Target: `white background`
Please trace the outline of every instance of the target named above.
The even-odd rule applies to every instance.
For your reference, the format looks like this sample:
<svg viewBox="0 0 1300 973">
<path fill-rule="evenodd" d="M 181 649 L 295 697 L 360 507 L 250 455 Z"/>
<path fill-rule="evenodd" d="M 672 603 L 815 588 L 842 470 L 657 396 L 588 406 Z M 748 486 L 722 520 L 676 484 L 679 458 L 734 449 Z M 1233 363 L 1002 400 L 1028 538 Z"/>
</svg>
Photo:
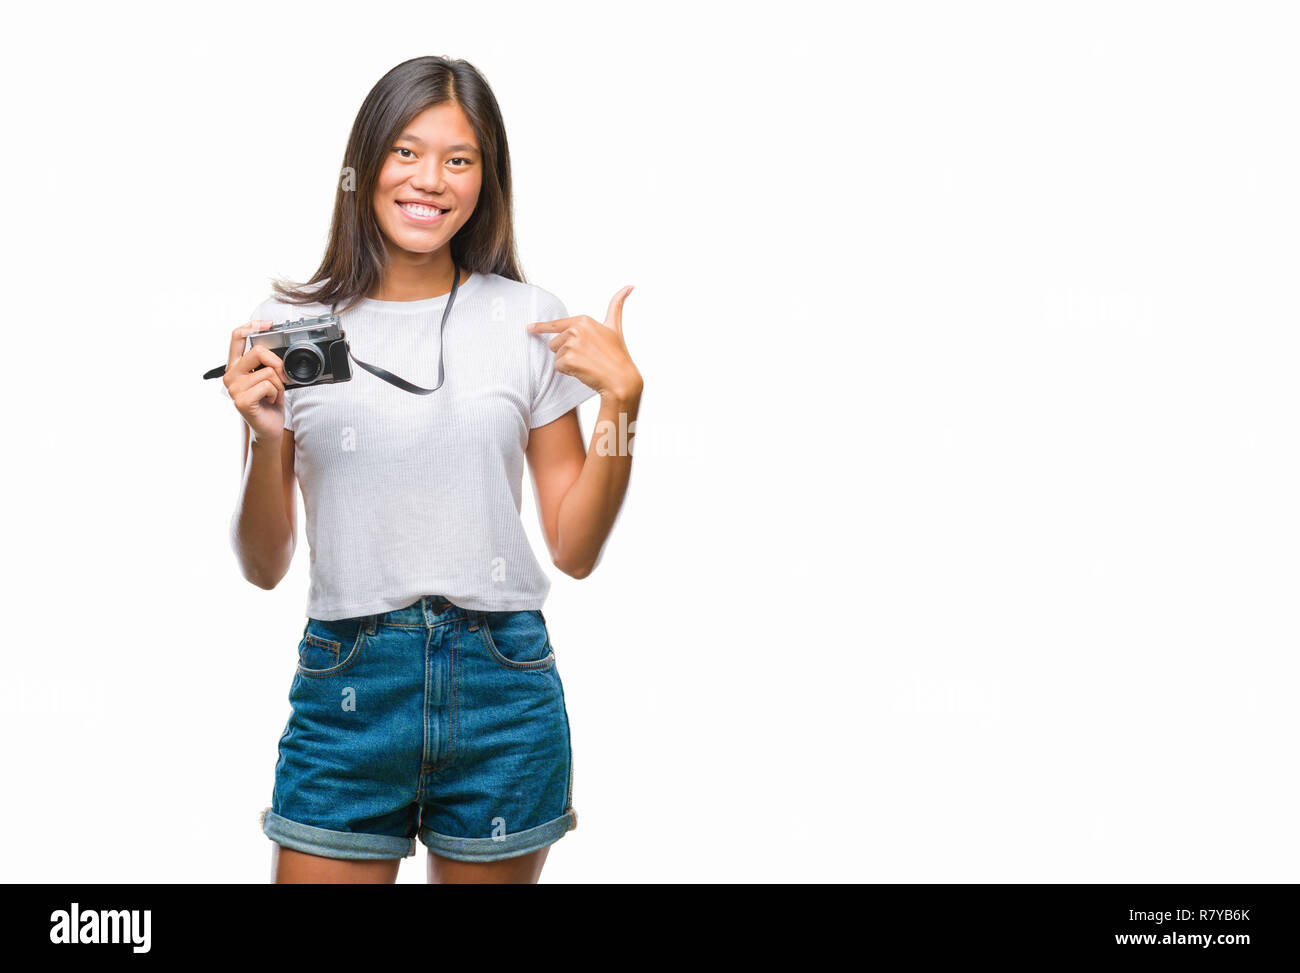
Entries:
<svg viewBox="0 0 1300 973">
<path fill-rule="evenodd" d="M 518 240 L 526 277 L 596 319 L 626 283 L 625 338 L 646 383 L 631 488 L 599 569 L 580 583 L 549 567 L 529 492 L 523 518 L 554 584 L 546 609 L 572 719 L 578 828 L 552 847 L 542 881 L 1277 882 L 1296 880 L 1297 611 L 1296 267 L 1300 249 L 1297 26 L 1283 4 L 1175 3 L 426 4 L 62 5 L 12 11 L 3 41 L 6 488 L 3 671 L 4 880 L 266 882 L 272 845 L 261 833 L 305 608 L 308 550 L 271 593 L 242 581 L 227 534 L 239 486 L 240 417 L 205 370 L 224 361 L 230 334 L 282 274 L 305 281 L 320 260 L 346 136 L 366 91 L 395 63 L 426 53 L 464 57 L 486 74 L 504 111 L 514 167 Z M 399 881 L 424 882 L 423 847 Z"/>
</svg>

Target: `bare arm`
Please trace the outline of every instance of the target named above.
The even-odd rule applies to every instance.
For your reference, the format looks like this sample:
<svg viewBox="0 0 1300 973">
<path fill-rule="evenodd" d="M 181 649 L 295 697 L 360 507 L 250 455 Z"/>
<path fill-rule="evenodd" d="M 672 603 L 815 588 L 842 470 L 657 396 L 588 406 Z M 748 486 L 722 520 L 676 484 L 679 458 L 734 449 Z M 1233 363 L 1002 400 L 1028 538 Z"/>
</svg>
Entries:
<svg viewBox="0 0 1300 973">
<path fill-rule="evenodd" d="M 273 589 L 287 573 L 296 544 L 294 433 L 284 428 L 285 376 L 282 360 L 270 350 L 256 343 L 243 351 L 249 336 L 268 327 L 272 322 L 258 319 L 232 330 L 227 368 L 222 379 L 241 418 L 241 487 L 230 530 L 232 544 L 244 578 L 263 589 Z"/>
<path fill-rule="evenodd" d="M 630 478 L 631 446 L 641 393 L 639 385 L 622 396 L 603 396 L 595 430 L 584 455 L 580 426 L 576 408 L 550 424 L 532 430 L 526 452 L 533 475 L 543 529 L 555 566 L 576 579 L 586 578 L 594 569 L 621 507 Z"/>
<path fill-rule="evenodd" d="M 294 468 L 294 434 L 286 429 L 278 439 L 256 440 L 250 445 L 250 429 L 243 423 L 243 450 L 241 487 L 231 527 L 232 544 L 245 579 L 266 590 L 273 589 L 288 572 L 296 544 L 296 488 Z"/>
<path fill-rule="evenodd" d="M 584 453 L 576 408 L 553 422 L 532 431 L 526 454 L 533 472 L 543 526 L 554 564 L 573 578 L 586 578 L 594 569 L 623 502 L 630 478 L 632 443 L 644 383 L 627 350 L 622 331 L 622 305 L 633 288 L 627 285 L 613 296 L 603 323 L 582 315 L 528 324 L 530 333 L 555 333 L 548 346 L 555 354 L 555 370 L 574 376 L 601 395 L 601 404 L 591 442 Z"/>
</svg>

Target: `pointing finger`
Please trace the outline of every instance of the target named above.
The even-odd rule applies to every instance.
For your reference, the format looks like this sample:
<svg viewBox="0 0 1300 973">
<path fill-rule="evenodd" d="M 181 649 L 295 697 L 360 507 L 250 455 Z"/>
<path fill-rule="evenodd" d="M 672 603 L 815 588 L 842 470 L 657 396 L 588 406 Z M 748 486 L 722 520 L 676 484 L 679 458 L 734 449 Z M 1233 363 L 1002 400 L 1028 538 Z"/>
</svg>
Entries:
<svg viewBox="0 0 1300 973">
<path fill-rule="evenodd" d="M 566 330 L 574 319 L 572 316 L 551 321 L 529 323 L 526 330 L 532 333 L 555 333 Z"/>
</svg>

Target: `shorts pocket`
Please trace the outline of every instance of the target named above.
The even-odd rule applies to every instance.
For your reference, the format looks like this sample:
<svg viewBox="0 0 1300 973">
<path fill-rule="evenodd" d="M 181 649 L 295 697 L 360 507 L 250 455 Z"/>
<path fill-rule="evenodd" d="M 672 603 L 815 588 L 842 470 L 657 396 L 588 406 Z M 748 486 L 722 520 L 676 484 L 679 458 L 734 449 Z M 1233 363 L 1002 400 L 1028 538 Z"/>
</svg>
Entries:
<svg viewBox="0 0 1300 973">
<path fill-rule="evenodd" d="M 548 669 L 554 665 L 555 657 L 544 618 L 538 609 L 510 612 L 484 612 L 480 629 L 484 643 L 495 661 L 504 668 L 531 671 Z"/>
<path fill-rule="evenodd" d="M 365 637 L 365 618 L 326 621 L 309 618 L 299 645 L 297 671 L 303 676 L 317 678 L 330 676 L 350 668 L 359 658 Z"/>
</svg>

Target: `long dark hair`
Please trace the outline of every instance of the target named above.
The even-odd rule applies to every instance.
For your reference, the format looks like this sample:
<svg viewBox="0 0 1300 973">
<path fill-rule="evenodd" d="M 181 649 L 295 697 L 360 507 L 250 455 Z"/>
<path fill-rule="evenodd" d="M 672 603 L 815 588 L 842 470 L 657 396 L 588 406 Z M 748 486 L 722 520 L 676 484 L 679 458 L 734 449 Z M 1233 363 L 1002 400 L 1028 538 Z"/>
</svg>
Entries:
<svg viewBox="0 0 1300 973">
<path fill-rule="evenodd" d="M 465 60 L 426 55 L 403 62 L 384 75 L 369 92 L 355 118 L 344 155 L 344 168 L 335 200 L 328 243 L 322 261 L 310 280 L 301 285 L 273 280 L 272 287 L 279 300 L 292 305 L 319 303 L 345 310 L 363 298 L 382 281 L 389 257 L 375 216 L 373 198 L 377 178 L 393 142 L 412 118 L 429 107 L 450 103 L 462 108 L 477 137 L 482 159 L 482 183 L 475 210 L 449 243 L 455 264 L 472 272 L 494 273 L 523 283 L 514 241 L 509 151 L 503 121 L 495 96 L 478 70 Z"/>
</svg>

